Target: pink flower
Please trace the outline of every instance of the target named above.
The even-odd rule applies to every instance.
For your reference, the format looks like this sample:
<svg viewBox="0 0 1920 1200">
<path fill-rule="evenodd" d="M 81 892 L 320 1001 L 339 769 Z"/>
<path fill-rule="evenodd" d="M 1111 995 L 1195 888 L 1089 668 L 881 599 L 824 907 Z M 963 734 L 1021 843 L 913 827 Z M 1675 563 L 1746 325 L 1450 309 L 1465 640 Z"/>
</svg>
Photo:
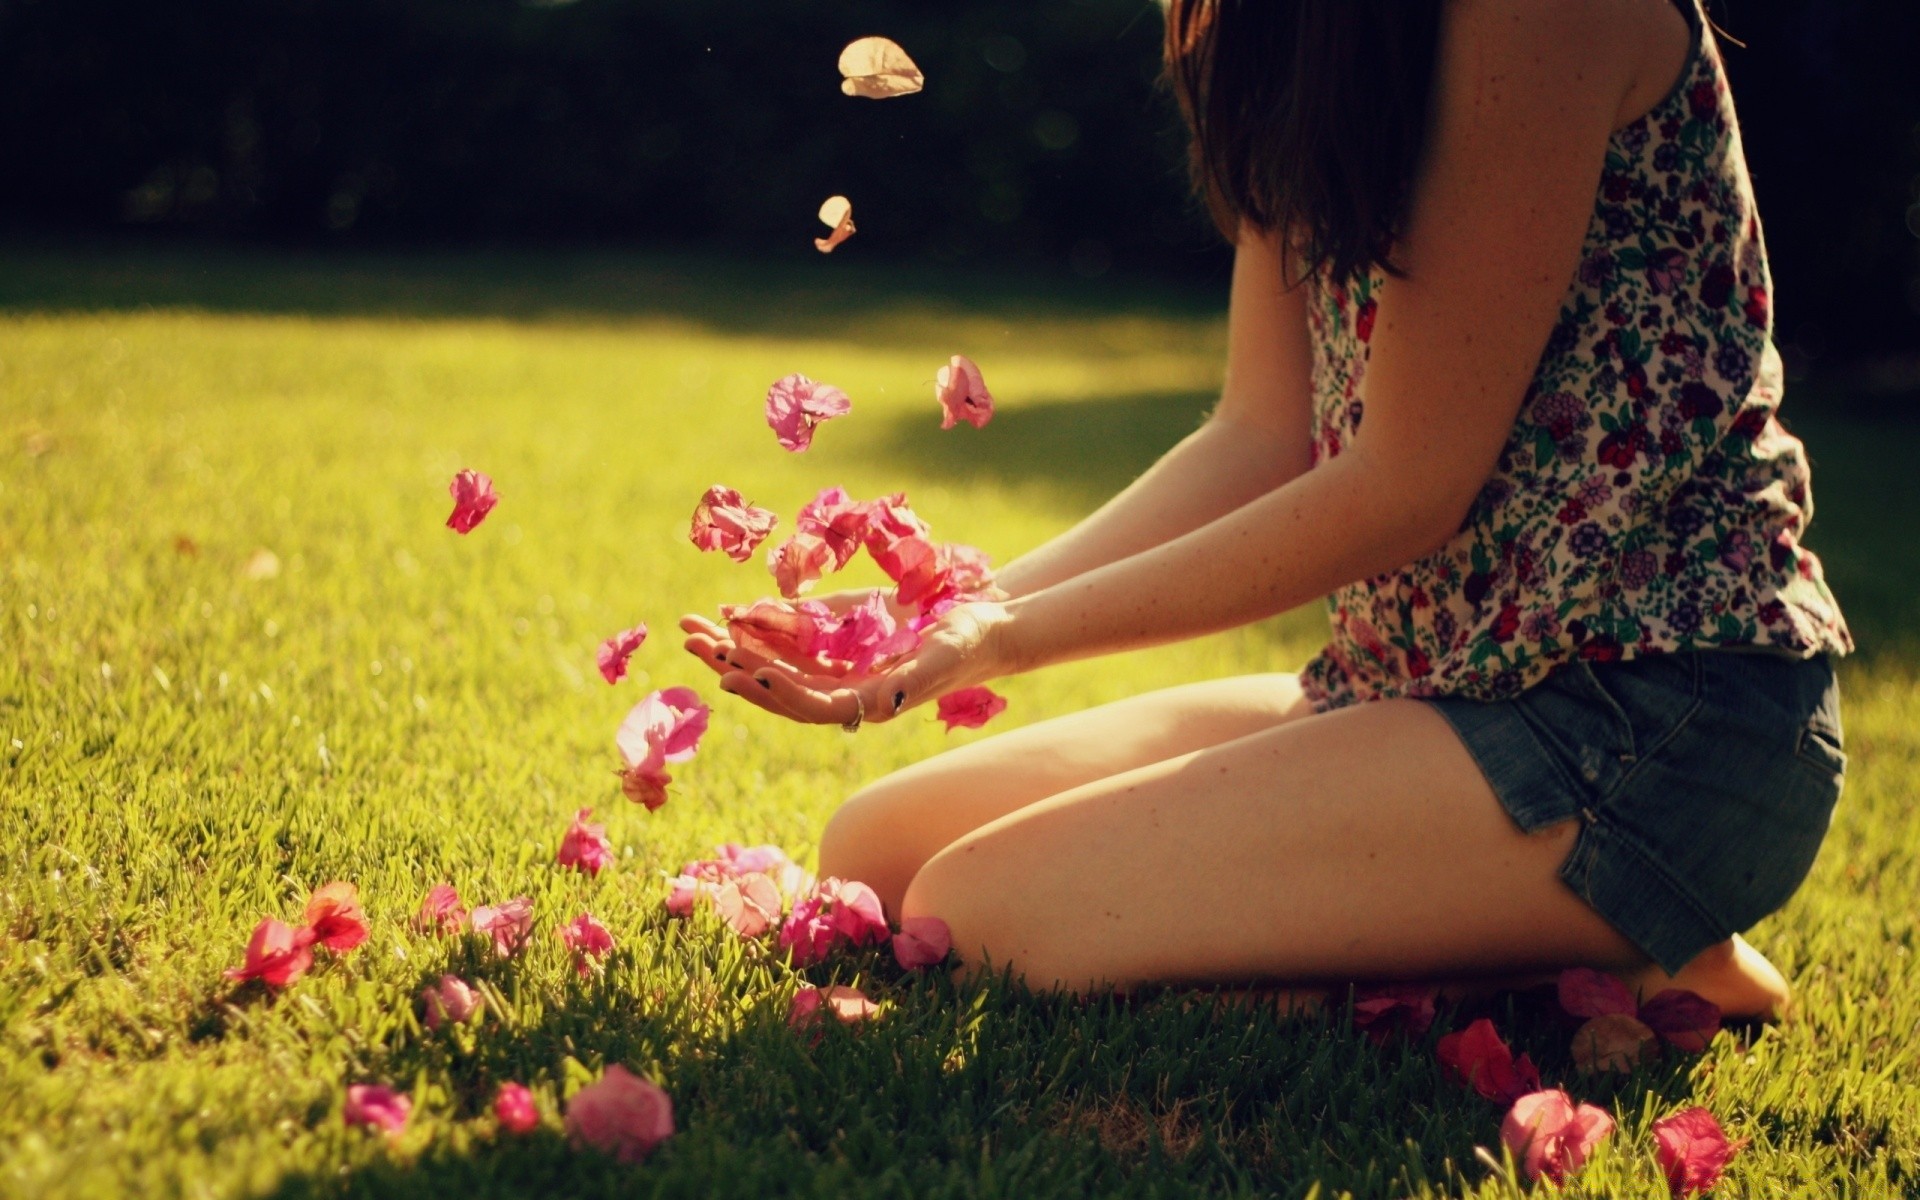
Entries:
<svg viewBox="0 0 1920 1200">
<path fill-rule="evenodd" d="M 834 563 L 834 552 L 824 538 L 803 531 L 796 533 L 768 551 L 767 566 L 782 596 L 793 600 L 806 593 Z"/>
<path fill-rule="evenodd" d="M 1717 1006 L 1687 989 L 1665 989 L 1641 1007 L 1623 983 L 1608 974 L 1584 968 L 1564 970 L 1558 982 L 1560 1004 L 1570 1015 L 1592 1019 L 1614 1016 L 1637 1018 L 1635 1024 L 1652 1031 L 1683 1051 L 1698 1052 L 1704 1049 L 1720 1028 L 1721 1015 Z M 1628 1028 L 1616 1022 L 1615 1035 Z"/>
<path fill-rule="evenodd" d="M 1571 1056 L 1577 1069 L 1583 1073 L 1601 1070 L 1629 1074 L 1640 1064 L 1658 1056 L 1658 1047 L 1655 1033 L 1635 1017 L 1624 1013 L 1610 1013 L 1587 1020 L 1573 1035 Z"/>
<path fill-rule="evenodd" d="M 495 906 L 481 906 L 473 910 L 471 921 L 473 930 L 490 936 L 497 954 L 503 957 L 513 957 L 523 947 L 531 930 L 533 907 L 531 899 L 523 896 L 514 898 Z"/>
<path fill-rule="evenodd" d="M 1592 1018 L 1616 1013 L 1634 1015 L 1639 1007 L 1632 994 L 1623 983 L 1612 975 L 1588 968 L 1572 968 L 1562 972 L 1557 982 L 1558 998 L 1563 1009 L 1573 1017 Z"/>
<path fill-rule="evenodd" d="M 443 975 L 439 983 L 426 988 L 422 993 L 425 1022 L 429 1029 L 437 1029 L 444 1023 L 464 1023 L 484 1009 L 484 996 L 455 975 Z"/>
<path fill-rule="evenodd" d="M 801 667 L 819 666 L 813 655 L 823 625 L 830 627 L 837 619 L 825 605 L 816 601 L 786 602 L 764 598 L 749 605 L 726 605 L 720 609 L 729 637 L 741 650 Z"/>
<path fill-rule="evenodd" d="M 861 547 L 866 536 L 869 520 L 868 506 L 854 501 L 844 489 L 836 486 L 822 490 L 798 512 L 796 519 L 796 531 L 820 538 L 832 553 L 833 571 L 843 569 Z"/>
<path fill-rule="evenodd" d="M 690 533 L 691 542 L 702 551 L 721 550 L 736 562 L 745 563 L 778 523 L 778 517 L 769 510 L 750 505 L 736 490 L 717 484 L 708 489 L 694 510 Z"/>
<path fill-rule="evenodd" d="M 628 798 L 654 811 L 667 801 L 666 786 L 672 781 L 664 766 L 692 758 L 708 726 L 710 711 L 690 688 L 676 687 L 653 692 L 632 709 L 618 731 L 615 739 L 627 765 L 622 775 L 623 789 Z"/>
<path fill-rule="evenodd" d="M 598 669 L 608 684 L 616 684 L 626 675 L 629 659 L 641 647 L 648 635 L 648 627 L 643 622 L 633 628 L 616 634 L 600 644 L 596 656 Z"/>
<path fill-rule="evenodd" d="M 559 866 L 581 869 L 591 876 L 614 862 L 613 849 L 603 826 L 586 822 L 593 810 L 589 808 L 579 809 L 563 838 L 555 859 Z"/>
<path fill-rule="evenodd" d="M 935 395 L 943 410 L 942 429 L 950 429 L 963 420 L 977 428 L 985 427 L 993 415 L 993 399 L 977 366 L 964 355 L 953 355 L 948 366 L 941 367 L 936 375 Z"/>
<path fill-rule="evenodd" d="M 273 918 L 264 918 L 255 928 L 246 947 L 244 966 L 224 972 L 228 978 L 239 981 L 257 978 L 273 989 L 283 989 L 299 979 L 312 965 L 313 930 L 305 927 L 293 928 Z"/>
<path fill-rule="evenodd" d="M 1714 1115 L 1704 1107 L 1692 1107 L 1653 1123 L 1657 1157 L 1669 1184 L 1671 1195 L 1676 1199 L 1709 1191 L 1716 1185 L 1723 1170 L 1746 1142 L 1730 1142 Z"/>
<path fill-rule="evenodd" d="M 460 902 L 457 891 L 451 884 L 439 884 L 430 889 L 415 920 L 415 927 L 423 932 L 446 933 L 458 933 L 467 921 L 467 914 Z"/>
<path fill-rule="evenodd" d="M 776 884 L 765 874 L 749 873 L 719 884 L 713 894 L 713 903 L 723 918 L 742 938 L 754 938 L 763 934 L 780 920 L 783 909 L 783 898 Z"/>
<path fill-rule="evenodd" d="M 903 969 L 913 970 L 937 965 L 945 961 L 951 949 L 952 940 L 950 930 L 946 922 L 938 917 L 912 917 L 901 921 L 901 930 L 892 936 L 891 943 L 895 959 Z"/>
<path fill-rule="evenodd" d="M 879 591 L 872 591 L 858 604 L 837 615 L 830 615 L 816 622 L 816 635 L 810 649 L 812 657 L 825 660 L 837 667 L 835 674 L 869 674 L 882 664 L 911 652 L 920 645 L 921 635 L 898 625 L 887 606 L 885 598 Z"/>
<path fill-rule="evenodd" d="M 1376 1045 L 1384 1045 L 1396 1031 L 1403 1031 L 1412 1039 L 1424 1036 L 1435 1018 L 1436 989 L 1429 986 L 1405 985 L 1388 985 L 1357 990 L 1353 1004 L 1352 1023 Z"/>
<path fill-rule="evenodd" d="M 398 1134 L 404 1129 L 410 1114 L 412 1103 L 409 1097 L 383 1085 L 355 1084 L 347 1088 L 343 1117 L 347 1125 L 380 1129 L 389 1134 Z"/>
<path fill-rule="evenodd" d="M 916 607 L 924 615 L 975 597 L 991 584 L 993 577 L 988 556 L 978 548 L 961 543 L 929 544 L 927 554 L 912 561 L 896 577 L 896 599 L 902 604 Z"/>
<path fill-rule="evenodd" d="M 790 1002 L 787 1020 L 789 1027 L 796 1030 L 815 1029 L 825 1014 L 830 1013 L 844 1025 L 877 1018 L 880 1007 L 856 988 L 844 986 L 831 986 L 823 989 L 804 985 L 795 994 Z"/>
<path fill-rule="evenodd" d="M 1007 700 L 985 687 L 971 687 L 940 697 L 937 703 L 936 714 L 950 732 L 955 728 L 979 728 L 1006 709 Z M 1359 1011 L 1356 1006 L 1356 1024 L 1359 1020 Z M 1429 1002 L 1429 1022 L 1431 1019 L 1431 1006 Z"/>
<path fill-rule="evenodd" d="M 607 956 L 614 948 L 614 940 L 606 927 L 590 914 L 583 913 L 558 931 L 560 936 L 573 955 L 576 971 L 583 977 L 589 975 L 601 959 Z"/>
<path fill-rule="evenodd" d="M 460 470 L 448 486 L 455 505 L 445 524 L 464 536 L 480 524 L 499 502 L 489 475 L 470 470 Z"/>
<path fill-rule="evenodd" d="M 1596 1145 L 1613 1131 L 1614 1122 L 1608 1113 L 1592 1105 L 1577 1104 L 1563 1091 L 1556 1089 L 1533 1092 L 1516 1100 L 1503 1121 L 1500 1133 L 1504 1144 L 1520 1164 L 1529 1182 L 1543 1175 L 1558 1185 L 1583 1165 Z"/>
<path fill-rule="evenodd" d="M 812 894 L 796 902 L 779 935 L 779 947 L 791 951 L 794 966 L 805 967 L 821 961 L 842 940 L 856 946 L 875 944 L 888 940 L 889 932 L 878 896 L 866 884 L 829 877 L 818 884 Z"/>
<path fill-rule="evenodd" d="M 1436 1046 L 1436 1055 L 1449 1077 L 1466 1084 L 1486 1099 L 1508 1105 L 1530 1092 L 1540 1090 L 1539 1072 L 1525 1053 L 1516 1060 L 1490 1020 L 1481 1017 L 1464 1030 L 1443 1035 Z"/>
<path fill-rule="evenodd" d="M 850 399 L 842 390 L 814 381 L 798 373 L 783 377 L 772 384 L 767 394 L 765 408 L 767 424 L 773 429 L 781 446 L 791 452 L 802 452 L 810 447 L 815 427 L 821 422 L 847 414 L 852 408 Z"/>
<path fill-rule="evenodd" d="M 811 886 L 811 879 L 776 846 L 764 845 L 749 848 L 727 842 L 716 849 L 716 858 L 689 862 L 673 881 L 666 904 L 670 916 L 688 917 L 702 896 L 720 905 L 723 917 L 744 936 L 758 936 L 765 928 L 754 928 L 761 913 L 770 921 L 778 921 L 786 897 L 800 893 Z M 738 883 L 735 896 L 721 902 L 723 887 L 730 882 Z M 765 880 L 770 889 L 748 881 Z"/>
<path fill-rule="evenodd" d="M 629 1073 L 622 1065 L 609 1065 L 600 1080 L 581 1089 L 566 1106 L 565 1129 L 575 1146 L 587 1146 L 608 1153 L 625 1163 L 639 1163 L 652 1149 L 675 1132 L 671 1097 L 655 1083 Z"/>
<path fill-rule="evenodd" d="M 1666 989 L 1657 994 L 1640 1008 L 1638 1018 L 1663 1039 L 1682 1051 L 1696 1053 L 1703 1051 L 1721 1027 L 1721 1013 L 1717 1006 L 1692 991 L 1684 989 Z"/>
<path fill-rule="evenodd" d="M 493 1110 L 497 1121 L 502 1128 L 514 1134 L 525 1134 L 530 1132 L 539 1124 L 539 1115 L 531 1091 L 517 1082 L 508 1082 L 500 1086 L 493 1104 Z"/>
<path fill-rule="evenodd" d="M 356 885 L 345 882 L 334 882 L 323 886 L 313 893 L 306 907 L 304 917 L 317 943 L 333 951 L 342 953 L 350 951 L 364 942 L 370 934 L 364 912 L 359 904 Z"/>
</svg>

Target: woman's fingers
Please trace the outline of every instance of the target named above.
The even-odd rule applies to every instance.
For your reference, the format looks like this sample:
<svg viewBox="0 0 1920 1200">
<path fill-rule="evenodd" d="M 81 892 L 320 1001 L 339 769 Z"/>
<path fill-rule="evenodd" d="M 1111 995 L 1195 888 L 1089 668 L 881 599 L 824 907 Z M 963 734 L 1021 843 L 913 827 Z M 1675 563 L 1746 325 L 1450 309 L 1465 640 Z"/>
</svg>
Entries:
<svg viewBox="0 0 1920 1200">
<path fill-rule="evenodd" d="M 773 701 L 798 720 L 810 723 L 844 725 L 862 713 L 868 702 L 852 688 L 842 688 L 826 691 L 807 685 L 785 671 L 759 671 L 753 676 L 757 689 L 764 689 Z"/>
<path fill-rule="evenodd" d="M 683 648 L 718 674 L 723 675 L 735 670 L 728 659 L 732 648 L 731 643 L 705 634 L 694 634 L 683 641 Z"/>
<path fill-rule="evenodd" d="M 793 711 L 786 706 L 772 687 L 759 681 L 755 676 L 743 671 L 731 671 L 721 679 L 721 690 L 728 692 L 774 715 L 803 723 L 816 723 L 809 716 Z"/>
</svg>

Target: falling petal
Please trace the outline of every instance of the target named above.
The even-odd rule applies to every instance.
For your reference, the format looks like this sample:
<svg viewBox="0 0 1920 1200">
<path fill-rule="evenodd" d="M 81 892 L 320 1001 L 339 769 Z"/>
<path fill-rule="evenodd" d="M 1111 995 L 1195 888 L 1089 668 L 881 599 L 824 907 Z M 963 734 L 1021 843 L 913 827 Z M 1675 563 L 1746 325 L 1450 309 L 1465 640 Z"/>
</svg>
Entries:
<svg viewBox="0 0 1920 1200">
<path fill-rule="evenodd" d="M 896 43 L 887 38 L 873 36 L 858 39 L 844 48 L 840 56 L 838 66 L 843 77 L 842 92 L 848 96 L 883 99 L 921 92 L 925 77 L 908 54 Z"/>
<path fill-rule="evenodd" d="M 822 204 L 818 214 L 820 220 L 832 230 L 827 237 L 814 239 L 816 247 L 822 254 L 830 254 L 856 232 L 852 217 L 852 203 L 845 197 L 835 195 Z"/>
</svg>

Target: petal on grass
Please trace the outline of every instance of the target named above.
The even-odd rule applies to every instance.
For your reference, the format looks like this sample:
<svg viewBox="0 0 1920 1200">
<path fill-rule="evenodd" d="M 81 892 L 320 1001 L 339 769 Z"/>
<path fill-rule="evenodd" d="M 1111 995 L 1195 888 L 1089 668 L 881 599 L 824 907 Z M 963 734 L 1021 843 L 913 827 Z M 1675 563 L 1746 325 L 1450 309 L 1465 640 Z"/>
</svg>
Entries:
<svg viewBox="0 0 1920 1200">
<path fill-rule="evenodd" d="M 839 57 L 838 67 L 843 79 L 841 90 L 848 96 L 882 99 L 918 93 L 924 86 L 924 75 L 902 47 L 886 37 L 871 36 L 858 39 L 846 46 Z"/>
<path fill-rule="evenodd" d="M 488 936 L 492 942 L 496 953 L 502 957 L 513 957 L 524 947 L 531 929 L 533 912 L 531 898 L 522 896 L 508 900 L 498 905 L 477 907 L 473 911 L 471 921 L 473 929 Z"/>
<path fill-rule="evenodd" d="M 1717 1006 L 1692 991 L 1684 989 L 1666 989 L 1657 994 L 1639 1009 L 1639 1019 L 1662 1038 L 1679 1049 L 1691 1053 L 1703 1052 L 1720 1029 L 1721 1013 Z"/>
<path fill-rule="evenodd" d="M 1403 984 L 1368 987 L 1356 990 L 1353 1003 L 1353 1025 L 1377 1045 L 1384 1045 L 1397 1031 L 1413 1038 L 1423 1037 L 1434 1022 L 1437 991 L 1433 986 Z"/>
<path fill-rule="evenodd" d="M 350 1126 L 378 1129 L 391 1135 L 401 1133 L 408 1120 L 412 1105 L 410 1097 L 383 1085 L 356 1084 L 348 1087 L 342 1118 Z"/>
<path fill-rule="evenodd" d="M 467 914 L 453 885 L 444 883 L 436 885 L 429 890 L 414 921 L 417 930 L 438 934 L 458 933 L 466 924 Z"/>
<path fill-rule="evenodd" d="M 314 939 L 313 931 L 305 927 L 294 928 L 274 918 L 265 918 L 257 924 L 246 948 L 243 966 L 224 972 L 228 978 L 238 981 L 258 979 L 273 989 L 283 989 L 299 979 L 311 967 L 313 960 L 311 949 Z"/>
<path fill-rule="evenodd" d="M 1464 1030 L 1442 1035 L 1436 1046 L 1436 1055 L 1448 1077 L 1472 1087 L 1483 1098 L 1509 1106 L 1522 1096 L 1540 1089 L 1540 1075 L 1528 1056 L 1523 1054 L 1516 1060 L 1508 1044 L 1500 1037 L 1491 1020 L 1480 1017 Z"/>
<path fill-rule="evenodd" d="M 350 951 L 364 942 L 370 934 L 365 914 L 358 900 L 356 885 L 346 882 L 333 882 L 316 889 L 306 906 L 304 918 L 317 944 L 339 953 Z"/>
<path fill-rule="evenodd" d="M 1723 1171 L 1745 1142 L 1730 1142 L 1713 1113 L 1702 1107 L 1693 1107 L 1654 1122 L 1652 1129 L 1656 1144 L 1656 1154 L 1675 1200 L 1709 1191 L 1716 1185 Z"/>
<path fill-rule="evenodd" d="M 1534 1092 L 1515 1101 L 1501 1125 L 1501 1139 L 1530 1182 L 1543 1176 L 1558 1184 L 1580 1169 L 1598 1143 L 1611 1133 L 1615 1125 L 1610 1115 L 1595 1106 L 1575 1103 L 1564 1091 L 1556 1089 Z"/>
<path fill-rule="evenodd" d="M 1582 1072 L 1607 1071 L 1628 1075 L 1641 1064 L 1658 1056 L 1658 1045 L 1655 1033 L 1635 1017 L 1622 1013 L 1609 1013 L 1588 1020 L 1573 1034 L 1571 1054 L 1576 1069 Z"/>
<path fill-rule="evenodd" d="M 950 929 L 945 921 L 937 917 L 915 917 L 903 919 L 899 933 L 892 934 L 891 945 L 896 960 L 903 969 L 915 970 L 938 965 L 944 962 L 950 953 L 952 941 Z"/>
<path fill-rule="evenodd" d="M 515 1082 L 501 1084 L 493 1103 L 493 1110 L 500 1127 L 517 1135 L 523 1135 L 532 1131 L 539 1124 L 539 1115 L 531 1091 L 523 1085 Z"/>
<path fill-rule="evenodd" d="M 581 1089 L 567 1104 L 564 1127 L 571 1142 L 577 1147 L 591 1147 L 628 1164 L 641 1162 L 654 1148 L 676 1132 L 671 1097 L 657 1085 L 617 1064 L 608 1066 L 601 1079 Z"/>
<path fill-rule="evenodd" d="M 591 807 L 579 809 L 564 835 L 556 856 L 557 865 L 583 870 L 591 876 L 614 862 L 613 848 L 603 825 L 589 823 L 587 819 L 593 813 Z"/>
<path fill-rule="evenodd" d="M 437 984 L 428 987 L 422 993 L 425 1023 L 429 1029 L 437 1029 L 444 1023 L 464 1023 L 482 1011 L 485 1003 L 483 995 L 456 975 L 443 975 Z"/>
<path fill-rule="evenodd" d="M 572 955 L 577 973 L 583 977 L 588 976 L 615 947 L 614 939 L 605 926 L 590 914 L 583 913 L 557 931 Z"/>
<path fill-rule="evenodd" d="M 1562 972 L 1557 981 L 1558 1000 L 1563 1009 L 1573 1017 L 1592 1018 L 1613 1014 L 1634 1015 L 1638 1005 L 1631 991 L 1618 979 L 1606 973 L 1588 968 L 1572 968 Z"/>
</svg>

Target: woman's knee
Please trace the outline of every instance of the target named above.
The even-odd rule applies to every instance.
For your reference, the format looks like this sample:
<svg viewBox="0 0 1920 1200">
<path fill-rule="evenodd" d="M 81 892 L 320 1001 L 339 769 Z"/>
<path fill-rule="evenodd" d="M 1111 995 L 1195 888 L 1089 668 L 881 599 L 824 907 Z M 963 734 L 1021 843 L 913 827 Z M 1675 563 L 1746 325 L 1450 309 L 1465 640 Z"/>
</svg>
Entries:
<svg viewBox="0 0 1920 1200">
<path fill-rule="evenodd" d="M 861 881 L 874 889 L 889 912 L 897 914 L 905 888 L 924 860 L 914 846 L 909 815 L 902 810 L 913 801 L 887 779 L 858 791 L 831 814 L 822 833 L 818 855 L 819 875 Z"/>
</svg>

